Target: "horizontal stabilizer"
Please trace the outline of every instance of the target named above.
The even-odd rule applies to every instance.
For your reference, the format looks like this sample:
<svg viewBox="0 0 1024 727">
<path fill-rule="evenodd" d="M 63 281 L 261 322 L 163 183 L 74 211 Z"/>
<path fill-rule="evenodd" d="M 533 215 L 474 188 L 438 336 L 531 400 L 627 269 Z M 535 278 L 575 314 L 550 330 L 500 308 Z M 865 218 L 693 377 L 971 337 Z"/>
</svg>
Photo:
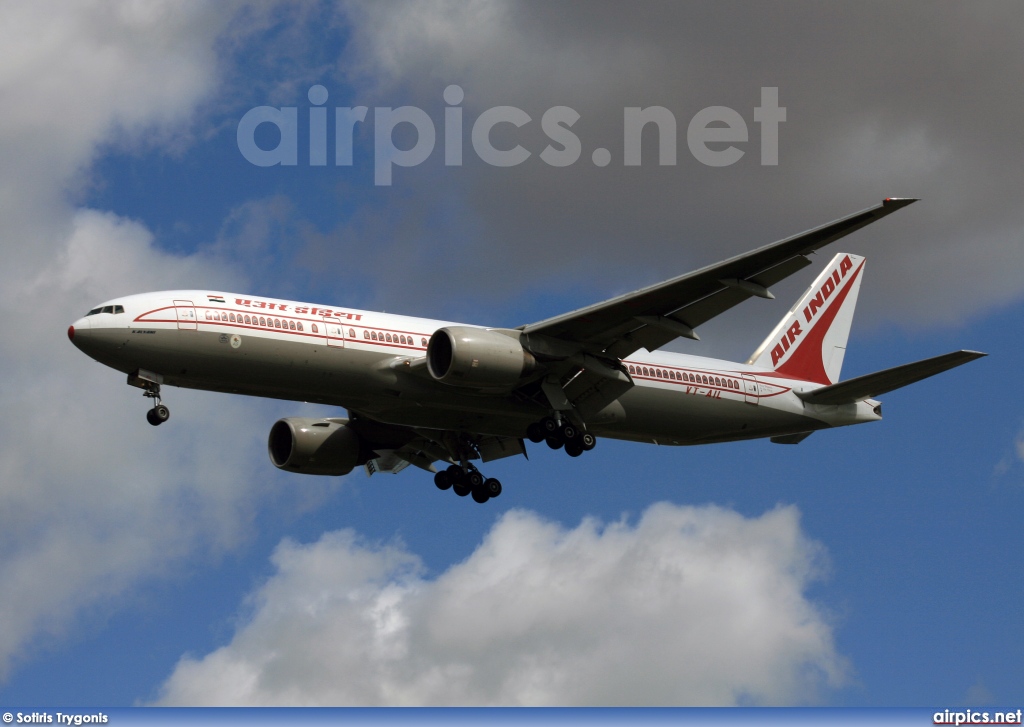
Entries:
<svg viewBox="0 0 1024 727">
<path fill-rule="evenodd" d="M 876 372 L 831 385 L 805 392 L 796 392 L 799 397 L 807 403 L 826 405 L 837 405 L 853 403 L 877 396 L 919 381 L 987 355 L 981 352 L 962 350 Z"/>
</svg>

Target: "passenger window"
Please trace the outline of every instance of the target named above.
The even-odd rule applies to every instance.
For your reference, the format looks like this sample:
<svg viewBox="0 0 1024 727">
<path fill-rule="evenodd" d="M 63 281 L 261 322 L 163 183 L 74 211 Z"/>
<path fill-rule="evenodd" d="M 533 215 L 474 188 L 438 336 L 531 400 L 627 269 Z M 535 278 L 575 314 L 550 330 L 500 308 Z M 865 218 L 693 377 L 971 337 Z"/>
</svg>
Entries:
<svg viewBox="0 0 1024 727">
<path fill-rule="evenodd" d="M 282 327 L 280 319 L 275 319 L 274 324 L 276 328 L 280 328 Z"/>
<path fill-rule="evenodd" d="M 350 328 L 349 331 L 349 337 L 352 338 L 356 338 L 356 334 L 354 330 L 355 329 Z"/>
<path fill-rule="evenodd" d="M 212 315 L 210 311 L 208 310 L 206 311 L 205 312 L 205 316 L 207 320 L 212 320 Z"/>
<path fill-rule="evenodd" d="M 370 338 L 369 331 L 364 329 L 363 334 L 364 339 L 368 339 Z"/>
<path fill-rule="evenodd" d="M 376 331 L 372 331 L 370 334 L 372 340 L 377 340 L 377 335 Z"/>
<path fill-rule="evenodd" d="M 303 325 L 301 321 L 297 322 L 297 330 L 301 332 L 302 330 L 303 332 Z"/>
<path fill-rule="evenodd" d="M 629 373 L 633 374 L 635 373 L 635 369 L 633 365 L 629 365 L 628 368 Z"/>
<path fill-rule="evenodd" d="M 715 377 L 714 381 L 716 386 L 721 386 L 721 381 L 719 377 Z"/>
<path fill-rule="evenodd" d="M 314 333 L 318 333 L 318 328 L 317 324 L 313 323 L 315 324 L 311 324 L 311 331 Z"/>
<path fill-rule="evenodd" d="M 266 324 L 266 320 L 262 317 L 259 318 L 260 324 L 261 326 L 265 326 Z"/>
<path fill-rule="evenodd" d="M 642 370 L 644 376 L 649 376 L 649 370 L 645 367 L 643 367 Z"/>
<path fill-rule="evenodd" d="M 385 336 L 386 336 L 386 340 L 387 342 L 391 342 L 392 340 L 392 338 L 390 333 L 386 333 Z"/>
<path fill-rule="evenodd" d="M 427 347 L 428 343 L 427 339 L 425 338 L 421 338 L 421 344 L 424 348 Z"/>
<path fill-rule="evenodd" d="M 290 321 L 289 324 L 289 329 L 292 330 L 296 330 L 296 325 L 294 321 Z"/>
</svg>

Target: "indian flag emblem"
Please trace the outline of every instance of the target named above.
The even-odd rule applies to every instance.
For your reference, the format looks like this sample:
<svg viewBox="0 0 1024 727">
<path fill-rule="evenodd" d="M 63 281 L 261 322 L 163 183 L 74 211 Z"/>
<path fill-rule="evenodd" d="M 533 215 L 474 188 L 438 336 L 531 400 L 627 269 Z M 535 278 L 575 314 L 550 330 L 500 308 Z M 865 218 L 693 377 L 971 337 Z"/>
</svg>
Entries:
<svg viewBox="0 0 1024 727">
<path fill-rule="evenodd" d="M 225 303 L 225 299 L 221 296 L 217 295 L 208 295 L 209 302 L 220 303 Z"/>
</svg>

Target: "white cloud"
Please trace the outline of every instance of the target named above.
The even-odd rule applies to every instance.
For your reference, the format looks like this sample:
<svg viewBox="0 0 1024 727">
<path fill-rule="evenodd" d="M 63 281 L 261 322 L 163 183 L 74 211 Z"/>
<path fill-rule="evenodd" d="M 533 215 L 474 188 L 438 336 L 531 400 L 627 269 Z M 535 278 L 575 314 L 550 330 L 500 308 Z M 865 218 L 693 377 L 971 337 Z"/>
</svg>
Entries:
<svg viewBox="0 0 1024 727">
<path fill-rule="evenodd" d="M 5 262 L 0 268 L 0 304 L 11 313 L 0 344 L 0 408 L 0 599 L 0 678 L 4 678 L 31 644 L 60 637 L 83 610 L 108 609 L 132 583 L 161 575 L 199 548 L 214 554 L 239 544 L 261 494 L 256 468 L 265 470 L 265 460 L 252 458 L 263 432 L 236 433 L 236 422 L 252 420 L 255 402 L 167 390 L 172 409 L 184 414 L 157 430 L 143 424 L 144 401 L 119 375 L 85 358 L 68 343 L 64 331 L 95 302 L 131 292 L 232 281 L 208 255 L 176 256 L 160 251 L 145 225 L 101 210 L 75 209 L 67 190 L 79 183 L 101 144 L 146 138 L 161 143 L 186 132 L 196 109 L 215 89 L 218 77 L 214 43 L 229 22 L 235 4 L 192 2 L 5 2 L 0 13 L 0 81 L 4 110 L 0 122 L 0 238 Z"/>
<path fill-rule="evenodd" d="M 415 705 L 784 704 L 814 701 L 822 688 L 843 682 L 845 662 L 836 652 L 828 619 L 804 592 L 820 573 L 824 552 L 801 532 L 796 508 L 783 506 L 754 519 L 717 507 L 683 507 L 662 503 L 650 507 L 635 525 L 587 520 L 569 530 L 524 510 L 507 512 L 466 560 L 431 579 L 417 559 L 399 544 L 368 546 L 349 530 L 329 533 L 308 546 L 284 540 L 272 557 L 277 572 L 247 601 L 252 614 L 239 628 L 229 644 L 203 657 L 184 657 L 163 687 L 161 704 Z"/>
</svg>

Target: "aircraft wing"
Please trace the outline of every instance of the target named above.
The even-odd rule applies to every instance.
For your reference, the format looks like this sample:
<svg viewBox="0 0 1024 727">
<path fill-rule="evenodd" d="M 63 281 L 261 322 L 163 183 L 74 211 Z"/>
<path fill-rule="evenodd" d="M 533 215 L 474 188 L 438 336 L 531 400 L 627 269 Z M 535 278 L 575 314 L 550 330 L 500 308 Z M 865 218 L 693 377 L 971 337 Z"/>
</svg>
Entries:
<svg viewBox="0 0 1024 727">
<path fill-rule="evenodd" d="M 811 263 L 807 255 L 915 201 L 911 198 L 887 198 L 881 204 L 822 226 L 667 281 L 559 316 L 521 327 L 531 343 L 540 346 L 555 339 L 581 349 L 622 358 L 641 348 L 653 350 L 678 337 L 698 338 L 693 329 L 752 296 L 771 298 L 770 287 Z"/>
</svg>

